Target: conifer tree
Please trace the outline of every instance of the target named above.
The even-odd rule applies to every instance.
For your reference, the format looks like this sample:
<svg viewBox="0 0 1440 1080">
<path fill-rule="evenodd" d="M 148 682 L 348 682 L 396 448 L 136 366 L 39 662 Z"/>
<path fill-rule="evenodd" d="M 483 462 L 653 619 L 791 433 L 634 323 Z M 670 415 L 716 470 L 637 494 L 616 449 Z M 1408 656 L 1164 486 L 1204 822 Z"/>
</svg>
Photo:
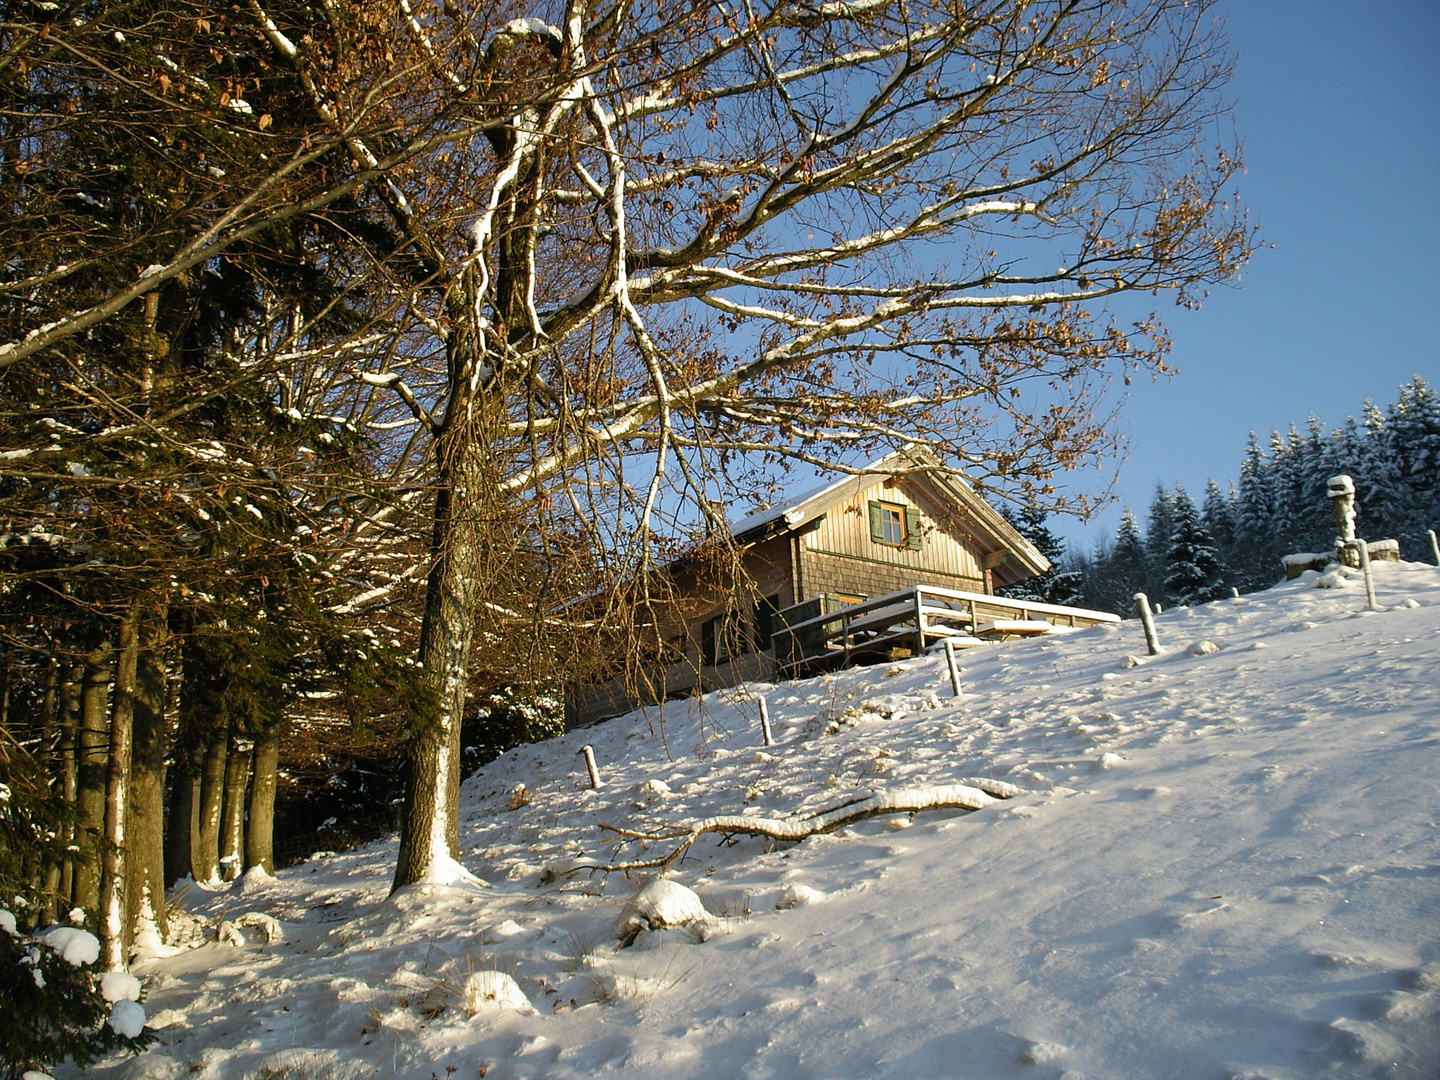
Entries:
<svg viewBox="0 0 1440 1080">
<path fill-rule="evenodd" d="M 1208 602 L 1223 595 L 1220 565 L 1215 551 L 1213 539 L 1203 525 L 1190 496 L 1178 484 L 1172 502 L 1174 523 L 1166 561 L 1167 572 L 1165 582 L 1167 592 L 1176 604 L 1191 605 Z"/>
<path fill-rule="evenodd" d="M 1172 599 L 1165 584 L 1168 572 L 1167 565 L 1170 538 L 1174 530 L 1174 517 L 1173 496 L 1159 482 L 1149 510 L 1145 535 L 1145 543 L 1147 563 L 1146 590 L 1152 603 L 1160 602 L 1169 603 Z"/>
</svg>

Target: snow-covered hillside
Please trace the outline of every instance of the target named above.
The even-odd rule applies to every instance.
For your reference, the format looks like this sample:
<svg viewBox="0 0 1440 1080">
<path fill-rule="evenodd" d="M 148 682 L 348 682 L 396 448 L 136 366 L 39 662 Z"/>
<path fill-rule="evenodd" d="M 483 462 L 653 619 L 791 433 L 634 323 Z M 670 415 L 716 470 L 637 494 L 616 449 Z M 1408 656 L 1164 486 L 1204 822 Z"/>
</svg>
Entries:
<svg viewBox="0 0 1440 1080">
<path fill-rule="evenodd" d="M 387 900 L 395 843 L 312 859 L 272 880 L 249 877 L 227 893 L 188 892 L 191 907 L 228 920 L 227 940 L 140 965 L 160 1046 L 111 1068 L 112 1077 L 337 1077 L 924 1078 L 1438 1076 L 1440 1061 L 1440 570 L 1415 564 L 1377 565 L 1380 612 L 1368 613 L 1360 583 L 1316 589 L 1316 574 L 1264 593 L 1159 616 L 1164 655 L 1147 658 L 1138 622 L 962 653 L 964 697 L 954 700 L 939 656 L 752 690 L 768 696 L 777 745 L 762 751 L 756 700 L 743 688 L 633 716 L 507 754 L 464 784 L 462 861 L 481 881 L 417 886 Z M 678 824 L 716 813 L 790 817 L 838 806 L 862 793 L 953 784 L 968 776 L 1008 780 L 1026 791 L 974 813 L 951 810 L 871 820 L 795 844 L 703 835 L 667 876 L 699 893 L 709 915 L 678 930 L 637 930 L 633 901 L 647 876 L 590 874 L 577 865 L 663 854 L 665 843 L 613 852 L 598 825 Z M 605 786 L 588 791 L 580 746 L 593 743 Z M 266 942 L 264 919 L 237 925 L 251 911 L 274 917 L 284 941 Z M 674 891 L 657 906 L 684 909 L 685 894 Z"/>
</svg>

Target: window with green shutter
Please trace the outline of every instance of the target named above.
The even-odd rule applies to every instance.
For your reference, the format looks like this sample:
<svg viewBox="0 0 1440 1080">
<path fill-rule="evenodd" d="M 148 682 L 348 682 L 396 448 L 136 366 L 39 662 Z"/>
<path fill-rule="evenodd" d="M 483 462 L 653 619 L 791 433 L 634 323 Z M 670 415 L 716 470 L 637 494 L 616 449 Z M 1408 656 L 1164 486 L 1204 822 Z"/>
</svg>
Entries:
<svg viewBox="0 0 1440 1080">
<path fill-rule="evenodd" d="M 902 504 L 870 500 L 869 505 L 870 533 L 872 542 L 889 546 L 920 550 L 922 542 L 919 510 L 913 507 Z"/>
</svg>

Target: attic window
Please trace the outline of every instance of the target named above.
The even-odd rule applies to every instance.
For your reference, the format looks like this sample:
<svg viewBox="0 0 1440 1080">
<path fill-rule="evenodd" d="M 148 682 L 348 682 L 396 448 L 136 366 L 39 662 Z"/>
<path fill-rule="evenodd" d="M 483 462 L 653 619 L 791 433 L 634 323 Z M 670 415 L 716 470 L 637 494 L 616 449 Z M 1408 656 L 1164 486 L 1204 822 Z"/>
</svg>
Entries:
<svg viewBox="0 0 1440 1080">
<path fill-rule="evenodd" d="M 922 546 L 919 511 L 915 506 L 871 500 L 869 506 L 871 541 L 893 547 L 920 550 Z"/>
</svg>

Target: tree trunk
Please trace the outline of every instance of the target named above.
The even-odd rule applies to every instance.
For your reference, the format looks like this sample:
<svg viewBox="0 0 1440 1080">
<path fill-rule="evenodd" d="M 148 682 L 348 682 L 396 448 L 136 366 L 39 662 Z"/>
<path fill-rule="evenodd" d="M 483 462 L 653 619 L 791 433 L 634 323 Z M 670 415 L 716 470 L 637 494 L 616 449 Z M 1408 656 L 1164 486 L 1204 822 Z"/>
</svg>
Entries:
<svg viewBox="0 0 1440 1080">
<path fill-rule="evenodd" d="M 52 655 L 47 661 L 44 691 L 41 704 L 43 720 L 41 747 L 41 759 L 50 778 L 62 775 L 61 730 L 63 719 L 61 713 L 59 664 Z M 58 901 L 61 873 L 61 861 L 57 860 L 46 867 L 41 892 L 41 906 L 38 914 L 38 924 L 43 925 L 59 918 Z"/>
<path fill-rule="evenodd" d="M 61 785 L 65 804 L 75 808 L 78 798 L 78 771 L 77 752 L 80 721 L 80 688 L 83 677 L 83 667 L 75 665 L 68 668 L 60 693 L 62 718 L 59 739 Z M 56 921 L 65 922 L 73 901 L 75 862 L 67 857 L 62 864 L 56 908 Z M 62 826 L 62 836 L 68 846 L 74 842 L 76 835 L 75 821 L 67 819 Z"/>
<path fill-rule="evenodd" d="M 126 920 L 126 870 L 130 800 L 130 779 L 139 639 L 139 605 L 136 601 L 119 625 L 117 661 L 110 725 L 109 754 L 105 793 L 105 827 L 101 860 L 100 900 L 98 926 L 103 971 L 122 971 L 127 966 L 129 941 Z"/>
<path fill-rule="evenodd" d="M 245 799 L 252 744 L 235 738 L 231 745 L 226 764 L 224 783 L 224 805 L 221 838 L 220 869 L 222 880 L 233 881 L 244 872 Z"/>
<path fill-rule="evenodd" d="M 423 694 L 410 719 L 411 729 L 407 750 L 405 810 L 393 890 L 435 874 L 450 875 L 457 868 L 460 731 L 468 679 L 468 664 L 478 589 L 480 476 L 473 434 L 461 402 L 452 400 L 437 448 L 440 466 L 431 554 L 432 568 L 428 579 L 420 643 Z"/>
<path fill-rule="evenodd" d="M 167 611 L 163 606 L 149 614 L 142 631 L 143 639 L 138 664 L 135 699 L 127 875 L 127 900 L 126 923 L 131 938 L 153 931 L 163 943 L 166 933 L 164 866 L 165 832 L 164 822 L 165 746 L 168 635 L 166 627 Z"/>
<path fill-rule="evenodd" d="M 86 655 L 81 696 L 81 724 L 78 737 L 76 845 L 79 851 L 74 873 L 72 902 L 90 919 L 96 915 L 99 901 L 99 858 L 101 835 L 104 824 L 108 737 L 107 732 L 111 647 L 106 641 Z"/>
<path fill-rule="evenodd" d="M 250 796 L 245 850 L 247 866 L 260 866 L 267 874 L 274 875 L 273 834 L 279 751 L 276 732 L 266 732 L 257 742 L 254 750 L 253 773 Z"/>
<path fill-rule="evenodd" d="M 203 766 L 201 790 L 198 802 L 198 833 L 192 842 L 192 870 L 195 881 L 209 884 L 219 881 L 219 847 L 227 758 L 228 735 L 223 731 L 207 745 Z"/>
<path fill-rule="evenodd" d="M 197 830 L 199 803 L 197 798 L 198 754 L 183 748 L 177 752 L 171 790 L 170 809 L 166 825 L 165 850 L 165 886 L 168 890 L 180 879 L 192 873 L 192 838 Z"/>
</svg>

